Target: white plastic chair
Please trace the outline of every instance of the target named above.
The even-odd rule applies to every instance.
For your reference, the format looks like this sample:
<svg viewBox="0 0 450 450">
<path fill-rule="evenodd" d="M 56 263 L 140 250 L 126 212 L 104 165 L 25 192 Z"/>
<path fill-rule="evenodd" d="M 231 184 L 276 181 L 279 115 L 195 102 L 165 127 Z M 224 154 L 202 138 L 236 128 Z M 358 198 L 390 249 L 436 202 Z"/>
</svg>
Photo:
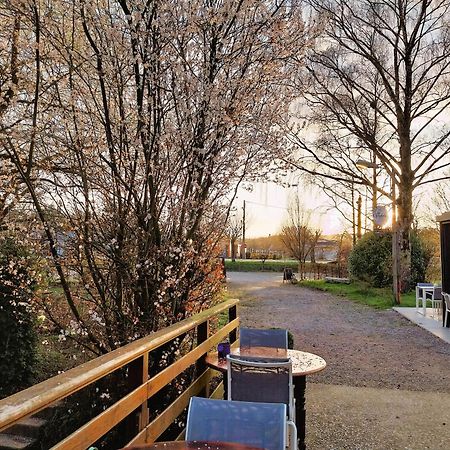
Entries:
<svg viewBox="0 0 450 450">
<path fill-rule="evenodd" d="M 428 287 L 429 288 L 434 286 L 433 283 L 417 283 L 416 288 L 416 309 L 418 313 L 419 311 L 420 313 L 419 308 L 423 307 L 423 313 L 425 316 L 426 306 L 426 290 L 422 288 L 424 288 Z M 421 306 L 418 304 L 422 303 L 422 305 Z"/>
<path fill-rule="evenodd" d="M 228 400 L 239 401 L 264 402 L 273 403 L 283 403 L 287 406 L 288 418 L 287 424 L 289 439 L 289 448 L 296 449 L 297 445 L 297 431 L 295 423 L 295 406 L 294 389 L 292 373 L 292 363 L 290 359 L 286 358 L 270 358 L 232 355 L 227 355 L 228 393 Z"/>
<path fill-rule="evenodd" d="M 187 418 L 186 441 L 222 441 L 249 445 L 270 450 L 285 450 L 286 444 L 286 405 L 279 403 L 259 403 L 235 401 L 217 400 L 195 397 L 191 397 Z"/>
<path fill-rule="evenodd" d="M 446 293 L 442 293 L 442 296 L 444 300 L 444 306 L 445 310 L 444 315 L 444 319 L 443 326 L 446 327 L 448 322 L 448 318 L 450 313 L 450 294 Z"/>
</svg>

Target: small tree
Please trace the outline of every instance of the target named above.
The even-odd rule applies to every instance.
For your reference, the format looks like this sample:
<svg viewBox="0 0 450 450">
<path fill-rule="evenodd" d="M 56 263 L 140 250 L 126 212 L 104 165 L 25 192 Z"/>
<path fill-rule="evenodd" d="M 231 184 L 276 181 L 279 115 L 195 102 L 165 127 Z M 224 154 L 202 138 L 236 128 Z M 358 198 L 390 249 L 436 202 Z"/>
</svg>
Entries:
<svg viewBox="0 0 450 450">
<path fill-rule="evenodd" d="M 305 265 L 307 257 L 313 254 L 316 244 L 322 233 L 321 230 L 311 227 L 311 212 L 306 210 L 296 195 L 288 209 L 288 218 L 280 233 L 281 240 L 292 255 L 298 262 L 299 279 L 304 279 Z"/>
<path fill-rule="evenodd" d="M 236 244 L 238 240 L 242 234 L 242 217 L 234 215 L 230 217 L 227 228 L 227 235 L 229 239 L 231 248 L 231 256 L 233 263 L 236 258 Z"/>
<path fill-rule="evenodd" d="M 342 277 L 345 272 L 347 272 L 348 260 L 350 254 L 352 249 L 352 237 L 346 232 L 344 232 L 339 235 L 338 246 L 336 258 L 338 273 L 338 277 Z"/>
<path fill-rule="evenodd" d="M 349 260 L 349 271 L 352 277 L 360 280 L 369 282 L 373 287 L 386 287 L 392 284 L 392 235 L 391 231 L 385 231 L 374 233 L 367 233 L 356 245 L 350 255 Z M 427 271 L 432 255 L 418 234 L 412 234 L 411 238 L 412 246 L 411 279 L 410 287 L 419 282 L 425 281 Z"/>
</svg>

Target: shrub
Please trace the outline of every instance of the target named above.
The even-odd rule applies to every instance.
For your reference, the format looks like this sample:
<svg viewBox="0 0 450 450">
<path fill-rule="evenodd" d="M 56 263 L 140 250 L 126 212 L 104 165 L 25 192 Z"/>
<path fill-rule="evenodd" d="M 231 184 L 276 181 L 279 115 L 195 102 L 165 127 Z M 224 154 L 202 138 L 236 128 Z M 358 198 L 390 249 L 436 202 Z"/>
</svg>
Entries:
<svg viewBox="0 0 450 450">
<path fill-rule="evenodd" d="M 355 246 L 352 251 L 349 258 L 349 272 L 352 277 L 362 281 L 368 282 L 374 287 L 384 287 L 392 285 L 392 233 L 388 231 L 373 233 L 367 233 L 363 237 Z M 411 239 L 411 272 L 410 285 L 412 286 L 425 280 L 426 271 L 430 261 L 430 253 L 417 234 L 412 234 Z"/>
<path fill-rule="evenodd" d="M 30 302 L 32 297 L 33 282 L 27 267 L 27 257 L 23 249 L 10 239 L 1 239 L 0 244 L 0 371 L 2 378 L 0 386 L 0 398 L 10 395 L 19 390 L 29 386 L 32 382 L 33 368 L 36 358 L 36 339 Z"/>
</svg>

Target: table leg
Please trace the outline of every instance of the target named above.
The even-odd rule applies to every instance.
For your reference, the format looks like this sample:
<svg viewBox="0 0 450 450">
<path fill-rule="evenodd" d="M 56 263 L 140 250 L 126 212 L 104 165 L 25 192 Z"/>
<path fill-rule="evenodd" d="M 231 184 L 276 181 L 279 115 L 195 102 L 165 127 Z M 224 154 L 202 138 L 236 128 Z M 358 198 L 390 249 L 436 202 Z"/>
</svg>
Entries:
<svg viewBox="0 0 450 450">
<path fill-rule="evenodd" d="M 298 450 L 306 450 L 305 438 L 306 424 L 305 396 L 306 382 L 306 376 L 296 376 L 293 378 L 294 388 L 294 396 L 296 401 L 295 405 L 296 423 L 298 438 Z"/>
<path fill-rule="evenodd" d="M 223 375 L 223 389 L 224 393 L 223 394 L 223 398 L 224 400 L 228 400 L 228 377 L 227 372 L 224 372 Z"/>
</svg>

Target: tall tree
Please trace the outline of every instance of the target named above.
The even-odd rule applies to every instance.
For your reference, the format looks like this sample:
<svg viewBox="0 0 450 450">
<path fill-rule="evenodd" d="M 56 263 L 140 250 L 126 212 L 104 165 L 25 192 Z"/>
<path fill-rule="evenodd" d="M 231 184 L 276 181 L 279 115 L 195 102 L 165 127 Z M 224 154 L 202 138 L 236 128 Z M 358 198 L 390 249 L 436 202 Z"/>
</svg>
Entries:
<svg viewBox="0 0 450 450">
<path fill-rule="evenodd" d="M 183 318 L 209 304 L 219 285 L 212 259 L 226 223 L 227 204 L 235 186 L 246 174 L 259 168 L 269 167 L 272 153 L 278 150 L 280 133 L 271 125 L 286 112 L 294 91 L 285 84 L 288 56 L 304 44 L 304 31 L 300 9 L 291 7 L 293 2 L 267 2 L 259 0 L 205 1 L 159 1 L 99 0 L 95 2 L 60 0 L 37 8 L 33 24 L 39 25 L 39 52 L 35 72 L 41 81 L 37 118 L 42 127 L 35 150 L 24 156 L 22 148 L 11 142 L 7 147 L 8 155 L 29 191 L 47 237 L 54 264 L 57 269 L 72 316 L 71 323 L 62 323 L 69 333 L 99 354 Z M 68 274 L 77 274 L 79 283 L 68 284 Z M 53 316 L 55 323 L 63 320 Z"/>
<path fill-rule="evenodd" d="M 400 232 L 401 272 L 403 289 L 408 282 L 410 270 L 410 230 L 413 219 L 413 191 L 420 186 L 442 178 L 441 171 L 448 163 L 450 127 L 444 118 L 450 101 L 450 63 L 449 2 L 428 0 L 421 1 L 399 0 L 384 1 L 309 0 L 312 10 L 326 21 L 323 31 L 322 44 L 310 52 L 307 64 L 310 83 L 305 97 L 307 106 L 300 109 L 299 117 L 307 117 L 315 124 L 310 137 L 291 127 L 290 139 L 294 147 L 300 150 L 298 160 L 289 160 L 295 166 L 312 174 L 338 181 L 361 183 L 370 186 L 372 180 L 355 167 L 358 159 L 373 160 L 382 168 L 391 185 L 380 189 L 382 194 L 394 200 L 397 207 L 397 226 Z"/>
</svg>

